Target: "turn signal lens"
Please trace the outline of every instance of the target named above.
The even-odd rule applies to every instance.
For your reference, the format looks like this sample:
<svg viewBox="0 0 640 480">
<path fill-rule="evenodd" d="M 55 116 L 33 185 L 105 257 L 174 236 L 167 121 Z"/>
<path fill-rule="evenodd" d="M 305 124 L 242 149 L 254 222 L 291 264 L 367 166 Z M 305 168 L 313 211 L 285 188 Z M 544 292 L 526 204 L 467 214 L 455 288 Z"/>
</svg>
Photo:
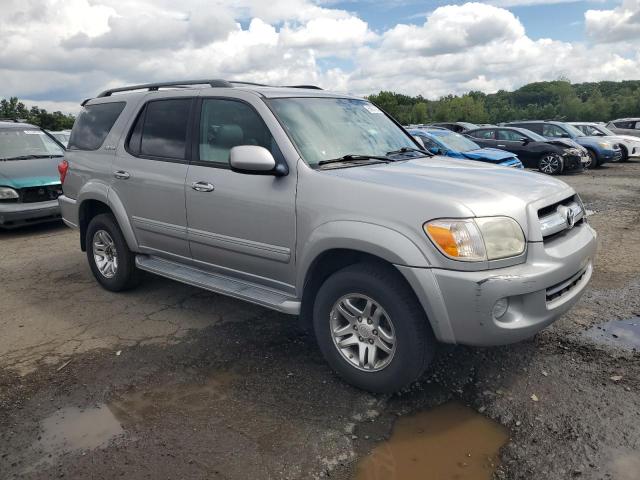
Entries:
<svg viewBox="0 0 640 480">
<path fill-rule="evenodd" d="M 437 220 L 425 224 L 424 229 L 428 236 L 441 251 L 443 253 L 449 257 L 459 260 L 468 261 L 477 261 L 486 260 L 486 256 L 483 239 L 477 226 L 473 220 L 468 219 L 462 220 Z"/>
<path fill-rule="evenodd" d="M 443 254 L 453 259 L 465 261 L 479 261 L 494 260 L 517 256 L 524 252 L 526 245 L 525 237 L 519 224 L 510 217 L 482 217 L 473 219 L 442 219 L 429 222 L 423 226 L 424 231 Z"/>
</svg>

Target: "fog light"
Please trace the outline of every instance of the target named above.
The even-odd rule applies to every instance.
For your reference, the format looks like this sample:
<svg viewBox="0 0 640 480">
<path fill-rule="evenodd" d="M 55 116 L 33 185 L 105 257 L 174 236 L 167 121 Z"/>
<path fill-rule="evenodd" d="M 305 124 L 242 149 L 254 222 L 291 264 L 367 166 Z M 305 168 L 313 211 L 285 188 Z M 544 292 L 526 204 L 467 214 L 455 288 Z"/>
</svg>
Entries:
<svg viewBox="0 0 640 480">
<path fill-rule="evenodd" d="M 493 307 L 493 314 L 494 318 L 498 319 L 502 317 L 506 312 L 509 306 L 509 302 L 508 298 L 503 298 L 496 301 Z"/>
</svg>

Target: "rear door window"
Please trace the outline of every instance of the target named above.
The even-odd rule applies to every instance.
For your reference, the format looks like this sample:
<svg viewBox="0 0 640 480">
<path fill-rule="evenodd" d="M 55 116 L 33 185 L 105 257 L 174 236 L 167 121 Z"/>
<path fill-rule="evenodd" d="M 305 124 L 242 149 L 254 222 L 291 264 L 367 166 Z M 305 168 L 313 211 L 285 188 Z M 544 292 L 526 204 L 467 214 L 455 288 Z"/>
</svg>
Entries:
<svg viewBox="0 0 640 480">
<path fill-rule="evenodd" d="M 71 134 L 69 141 L 69 150 L 96 150 L 100 148 L 125 106 L 125 102 L 112 102 L 85 106 L 76 119 Z"/>
<path fill-rule="evenodd" d="M 190 110 L 192 102 L 192 98 L 181 98 L 179 99 L 172 99 L 152 101 L 147 104 L 144 114 L 144 124 L 141 128 L 140 143 L 140 155 L 145 156 L 185 160 L 186 156 L 186 143 Z M 132 139 L 136 138 L 137 124 L 132 133 Z"/>
<path fill-rule="evenodd" d="M 472 133 L 472 136 L 476 138 L 489 140 L 490 139 L 492 140 L 496 138 L 496 134 L 495 130 L 491 129 L 487 129 L 489 130 L 482 130 Z"/>
<path fill-rule="evenodd" d="M 567 137 L 568 136 L 565 131 L 561 128 L 555 125 L 551 124 L 543 124 L 543 136 L 557 138 Z"/>
</svg>

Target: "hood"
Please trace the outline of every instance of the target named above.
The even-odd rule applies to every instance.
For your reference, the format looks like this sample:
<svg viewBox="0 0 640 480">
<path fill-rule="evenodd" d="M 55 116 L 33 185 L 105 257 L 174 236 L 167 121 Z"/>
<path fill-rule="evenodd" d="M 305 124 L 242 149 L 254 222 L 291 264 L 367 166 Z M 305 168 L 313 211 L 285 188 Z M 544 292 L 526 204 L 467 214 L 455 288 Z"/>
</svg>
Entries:
<svg viewBox="0 0 640 480">
<path fill-rule="evenodd" d="M 495 215 L 498 210 L 504 214 L 514 211 L 514 217 L 522 214 L 529 203 L 556 196 L 561 192 L 568 191 L 567 196 L 574 192 L 567 184 L 550 176 L 511 168 L 506 168 L 482 162 L 454 159 L 450 157 L 436 156 L 392 163 L 334 170 L 330 173 L 349 179 L 377 184 L 399 189 L 404 192 L 413 191 L 427 202 L 463 206 L 477 216 Z"/>
<path fill-rule="evenodd" d="M 465 157 L 472 160 L 488 161 L 493 163 L 497 163 L 509 159 L 514 158 L 514 154 L 506 151 L 492 148 L 483 148 L 479 149 L 465 152 L 459 152 L 461 156 Z"/>
<path fill-rule="evenodd" d="M 631 142 L 640 144 L 640 137 L 636 137 L 629 135 L 617 135 L 613 136 L 608 136 L 598 137 L 612 143 L 616 143 Z"/>
<path fill-rule="evenodd" d="M 560 138 L 547 138 L 546 144 L 547 143 L 561 147 L 566 148 L 575 148 L 581 146 L 574 141 L 575 140 Z"/>
<path fill-rule="evenodd" d="M 44 186 L 60 183 L 59 175 L 56 167 L 62 158 L 45 158 L 41 159 L 9 160 L 0 161 L 0 186 L 6 186 L 17 189 L 28 187 Z"/>
</svg>

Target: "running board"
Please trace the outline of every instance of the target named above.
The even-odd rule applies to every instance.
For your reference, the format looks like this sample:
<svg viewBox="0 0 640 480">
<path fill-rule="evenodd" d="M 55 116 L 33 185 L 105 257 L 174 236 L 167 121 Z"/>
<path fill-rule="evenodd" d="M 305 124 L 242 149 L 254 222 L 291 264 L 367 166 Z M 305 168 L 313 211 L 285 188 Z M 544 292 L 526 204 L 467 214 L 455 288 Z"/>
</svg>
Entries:
<svg viewBox="0 0 640 480">
<path fill-rule="evenodd" d="M 298 315 L 300 310 L 300 301 L 281 292 L 275 291 L 258 285 L 222 275 L 208 272 L 152 256 L 142 255 L 137 255 L 135 261 L 138 268 L 151 273 L 210 291 L 253 303 L 288 314 Z"/>
</svg>

